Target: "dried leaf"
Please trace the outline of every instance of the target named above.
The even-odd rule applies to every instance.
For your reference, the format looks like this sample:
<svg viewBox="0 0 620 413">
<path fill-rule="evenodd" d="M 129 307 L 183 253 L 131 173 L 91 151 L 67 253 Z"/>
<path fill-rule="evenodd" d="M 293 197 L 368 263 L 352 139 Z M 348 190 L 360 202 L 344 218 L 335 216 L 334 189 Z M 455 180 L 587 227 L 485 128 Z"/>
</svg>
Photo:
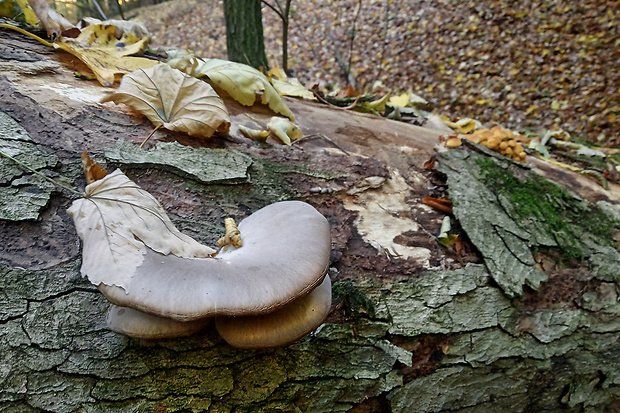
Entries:
<svg viewBox="0 0 620 413">
<path fill-rule="evenodd" d="M 482 126 L 480 122 L 470 118 L 464 118 L 452 123 L 449 119 L 444 119 L 445 123 L 456 131 L 460 133 L 465 134 L 472 132 L 476 129 L 478 129 Z"/>
<path fill-rule="evenodd" d="M 81 20 L 86 23 L 86 26 L 99 24 L 106 25 L 111 25 L 115 26 L 114 36 L 119 39 L 125 34 L 131 34 L 139 39 L 148 38 L 150 37 L 148 30 L 144 23 L 135 21 L 123 20 L 110 19 L 103 21 L 90 17 L 85 17 Z"/>
<path fill-rule="evenodd" d="M 268 77 L 270 81 L 272 81 L 274 77 L 278 79 L 283 80 L 287 79 L 288 77 L 285 71 L 279 67 L 275 66 L 267 72 Z"/>
<path fill-rule="evenodd" d="M 139 70 L 128 75 L 124 76 L 118 91 L 103 99 L 102 102 L 111 101 L 118 103 L 124 103 L 143 113 L 157 127 L 162 126 L 169 130 L 185 132 L 192 136 L 199 137 L 211 137 L 215 131 L 225 134 L 229 132 L 230 120 L 226 107 L 221 99 L 210 85 L 171 67 L 165 64 L 160 64 L 152 68 Z"/>
<path fill-rule="evenodd" d="M 270 131 L 260 130 L 250 128 L 243 125 L 239 125 L 238 127 L 241 133 L 247 137 L 255 141 L 264 142 L 265 142 L 267 138 L 270 134 Z"/>
<path fill-rule="evenodd" d="M 425 197 L 421 200 L 423 204 L 427 205 L 444 212 L 451 214 L 453 213 L 452 206 L 452 202 L 446 199 L 429 197 Z"/>
<path fill-rule="evenodd" d="M 389 92 L 388 94 L 379 99 L 375 100 L 371 102 L 366 102 L 362 103 L 362 106 L 367 109 L 380 112 L 384 110 L 389 98 Z"/>
<path fill-rule="evenodd" d="M 39 21 L 42 27 L 46 29 L 49 36 L 53 39 L 59 38 L 63 31 L 75 28 L 75 26 L 49 6 L 47 0 L 27 0 Z"/>
<path fill-rule="evenodd" d="M 168 52 L 169 60 L 169 65 L 197 78 L 204 77 L 213 87 L 223 90 L 244 106 L 252 106 L 259 95 L 262 103 L 268 105 L 273 111 L 294 121 L 294 115 L 286 105 L 278 93 L 270 83 L 266 76 L 259 71 L 247 65 L 218 59 L 201 59 L 186 51 L 177 51 L 176 53 Z"/>
<path fill-rule="evenodd" d="M 396 106 L 406 107 L 408 105 L 411 94 L 409 93 L 403 93 L 403 94 L 396 96 L 391 97 L 388 102 L 389 105 Z"/>
<path fill-rule="evenodd" d="M 359 94 L 356 89 L 352 86 L 351 85 L 347 85 L 347 86 L 341 89 L 334 97 L 340 99 L 351 97 L 357 97 L 360 95 Z"/>
<path fill-rule="evenodd" d="M 289 78 L 287 77 L 283 79 L 279 78 L 271 78 L 270 80 L 273 86 L 278 93 L 283 96 L 299 97 L 310 100 L 317 100 L 314 94 L 300 83 L 298 79 L 294 78 Z"/>
<path fill-rule="evenodd" d="M 193 258 L 210 256 L 214 251 L 177 230 L 158 201 L 151 195 L 133 182 L 118 169 L 102 179 L 94 182 L 86 187 L 86 198 L 76 200 L 68 210 L 68 214 L 73 217 L 78 234 L 83 241 L 83 249 L 82 274 L 86 275 L 93 284 L 114 285 L 126 289 L 135 271 L 141 264 L 149 248 L 163 255 L 173 254 L 182 257 Z"/>
<path fill-rule="evenodd" d="M 88 155 L 85 149 L 81 155 L 82 163 L 86 179 L 88 185 L 98 180 L 103 179 L 107 175 L 107 171 L 105 170 L 99 165 L 92 160 Z"/>
<path fill-rule="evenodd" d="M 454 244 L 458 238 L 458 234 L 448 234 L 451 230 L 451 224 L 449 216 L 445 216 L 442 222 L 441 228 L 440 229 L 440 233 L 437 237 L 438 242 L 445 247 L 448 247 Z"/>
<path fill-rule="evenodd" d="M 114 81 L 114 75 L 118 73 L 122 74 L 129 73 L 136 70 L 156 66 L 157 61 L 139 57 L 127 56 L 139 52 L 144 46 L 146 38 L 140 39 L 130 34 L 123 35 L 119 41 L 114 35 L 115 26 L 92 25 L 85 28 L 76 39 L 65 39 L 55 42 L 54 46 L 64 50 L 74 55 L 84 62 L 95 74 L 99 82 L 105 86 L 111 86 Z"/>
<path fill-rule="evenodd" d="M 303 137 L 301 130 L 297 126 L 287 119 L 278 117 L 272 117 L 270 121 L 267 126 L 272 133 L 285 144 L 290 146 L 293 141 L 297 140 Z"/>
</svg>

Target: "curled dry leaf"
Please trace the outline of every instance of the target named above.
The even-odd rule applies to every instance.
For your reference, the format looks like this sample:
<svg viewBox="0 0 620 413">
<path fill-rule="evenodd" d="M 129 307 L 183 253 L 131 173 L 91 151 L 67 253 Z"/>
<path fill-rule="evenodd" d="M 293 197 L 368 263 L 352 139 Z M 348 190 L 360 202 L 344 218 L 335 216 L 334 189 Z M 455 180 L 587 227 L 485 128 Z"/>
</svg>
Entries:
<svg viewBox="0 0 620 413">
<path fill-rule="evenodd" d="M 114 285 L 126 289 L 135 271 L 143 262 L 148 249 L 152 250 L 164 255 L 172 254 L 177 256 L 189 258 L 207 257 L 214 253 L 213 249 L 202 245 L 190 237 L 181 233 L 169 219 L 159 202 L 151 195 L 133 182 L 118 169 L 102 179 L 89 184 L 86 188 L 86 198 L 76 200 L 68 210 L 69 215 L 73 217 L 78 234 L 84 242 L 83 251 L 82 274 L 87 275 L 90 281 L 96 285 L 103 283 L 110 286 Z"/>
<path fill-rule="evenodd" d="M 168 51 L 168 61 L 169 65 L 197 78 L 204 77 L 213 87 L 223 90 L 244 106 L 252 106 L 259 95 L 262 103 L 269 106 L 273 111 L 294 121 L 294 115 L 286 105 L 278 93 L 270 83 L 266 76 L 259 71 L 247 65 L 218 59 L 201 59 L 186 51 Z"/>
<path fill-rule="evenodd" d="M 75 26 L 48 5 L 47 0 L 27 0 L 39 21 L 42 27 L 46 29 L 49 36 L 53 39 L 55 39 L 59 37 L 63 31 L 74 29 Z"/>
<path fill-rule="evenodd" d="M 54 43 L 54 47 L 62 49 L 76 56 L 92 70 L 100 83 L 104 86 L 111 86 L 114 81 L 114 75 L 118 73 L 122 74 L 127 73 L 143 68 L 149 68 L 156 65 L 158 61 L 128 55 L 139 53 L 144 46 L 146 39 L 140 39 L 130 34 L 124 34 L 119 41 L 114 35 L 115 26 L 92 25 L 85 28 L 76 39 L 65 39 Z"/>
<path fill-rule="evenodd" d="M 247 127 L 243 125 L 238 126 L 240 132 L 247 137 L 255 141 L 265 142 L 270 133 L 269 131 L 255 129 Z"/>
<path fill-rule="evenodd" d="M 270 121 L 267 126 L 270 131 L 274 135 L 285 144 L 290 146 L 293 141 L 303 138 L 303 134 L 299 128 L 293 123 L 289 120 L 284 118 L 276 117 L 272 117 Z"/>
<path fill-rule="evenodd" d="M 443 212 L 451 214 L 453 213 L 452 206 L 452 202 L 446 199 L 429 197 L 425 197 L 420 201 L 424 204 L 432 207 Z"/>
<path fill-rule="evenodd" d="M 160 64 L 152 68 L 139 70 L 124 76 L 118 91 L 103 99 L 102 102 L 111 101 L 118 103 L 124 103 L 143 113 L 157 127 L 162 126 L 169 130 L 185 132 L 192 136 L 199 137 L 211 137 L 215 131 L 227 134 L 230 126 L 230 119 L 224 103 L 210 85 L 171 67 L 165 64 Z"/>
</svg>

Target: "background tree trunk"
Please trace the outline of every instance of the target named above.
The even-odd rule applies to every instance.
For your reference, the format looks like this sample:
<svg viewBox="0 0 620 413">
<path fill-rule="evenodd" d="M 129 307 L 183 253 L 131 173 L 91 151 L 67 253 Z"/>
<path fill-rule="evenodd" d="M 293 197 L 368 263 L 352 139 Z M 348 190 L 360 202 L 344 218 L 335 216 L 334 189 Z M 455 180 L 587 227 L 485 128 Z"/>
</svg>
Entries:
<svg viewBox="0 0 620 413">
<path fill-rule="evenodd" d="M 269 68 L 264 46 L 261 3 L 259 0 L 224 0 L 224 10 L 226 25 L 226 39 L 228 58 L 229 60 L 249 65 L 260 70 L 261 66 L 266 70 Z"/>
<path fill-rule="evenodd" d="M 270 139 L 265 145 L 243 138 L 236 128 L 242 123 L 256 129 L 273 115 L 263 106 L 248 108 L 226 101 L 232 120 L 231 137 L 203 140 L 163 130 L 157 132 L 143 150 L 136 146 L 152 130 L 152 124 L 120 105 L 96 104 L 106 90 L 95 83 L 74 79 L 75 59 L 69 54 L 54 52 L 26 38 L 0 31 L 0 61 L 10 77 L 0 75 L 0 148 L 64 184 L 85 187 L 79 154 L 85 149 L 110 170 L 118 166 L 163 204 L 177 228 L 211 246 L 221 234 L 225 216 L 240 220 L 264 205 L 284 199 L 301 199 L 315 206 L 330 222 L 332 239 L 331 273 L 335 306 L 324 325 L 296 343 L 279 349 L 244 351 L 229 347 L 211 327 L 188 338 L 152 341 L 131 339 L 109 331 L 105 324 L 106 298 L 80 275 L 81 247 L 71 219 L 65 214 L 72 195 L 50 186 L 5 159 L 0 159 L 0 316 L 0 411 L 5 412 L 343 412 L 616 412 L 620 406 L 620 319 L 619 281 L 620 253 L 606 234 L 618 226 L 618 186 L 603 192 L 574 174 L 552 168 L 545 171 L 557 178 L 567 173 L 582 195 L 595 195 L 596 205 L 551 190 L 542 194 L 558 210 L 527 217 L 497 180 L 526 183 L 536 181 L 529 169 L 475 149 L 457 149 L 438 156 L 439 174 L 423 168 L 441 132 L 292 99 L 286 100 L 306 137 L 289 148 Z M 446 186 L 455 205 L 452 223 L 466 229 L 465 255 L 439 245 L 435 237 L 445 216 L 419 201 Z M 588 253 L 581 261 L 559 260 L 557 255 L 566 241 Z M 215 164 L 221 167 L 205 175 L 204 163 Z M 595 225 L 598 230 L 585 232 L 580 220 Z M 561 221 L 563 215 L 575 218 L 572 223 Z M 535 261 L 528 248 L 538 248 Z"/>
</svg>

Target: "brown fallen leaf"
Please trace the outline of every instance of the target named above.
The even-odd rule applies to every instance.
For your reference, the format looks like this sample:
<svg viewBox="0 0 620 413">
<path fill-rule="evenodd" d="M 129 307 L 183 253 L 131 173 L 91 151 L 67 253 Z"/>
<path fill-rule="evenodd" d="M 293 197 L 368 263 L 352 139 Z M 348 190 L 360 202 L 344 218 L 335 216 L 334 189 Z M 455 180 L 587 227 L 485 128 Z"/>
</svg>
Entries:
<svg viewBox="0 0 620 413">
<path fill-rule="evenodd" d="M 451 214 L 452 212 L 452 202 L 446 199 L 429 197 L 424 197 L 426 198 L 422 198 L 422 203 L 444 212 Z"/>
<path fill-rule="evenodd" d="M 223 134 L 227 134 L 230 126 L 230 120 L 227 109 L 219 96 L 210 85 L 162 63 L 152 68 L 138 70 L 123 77 L 121 84 L 117 91 L 104 98 L 102 102 L 112 101 L 116 103 L 124 103 L 143 113 L 157 128 L 163 127 L 169 130 L 184 132 L 196 137 L 210 137 L 217 131 Z"/>
<path fill-rule="evenodd" d="M 428 160 L 424 162 L 423 167 L 426 170 L 430 170 L 434 169 L 436 161 L 436 160 L 435 156 L 431 156 Z"/>
<path fill-rule="evenodd" d="M 360 96 L 356 89 L 352 86 L 348 85 L 342 89 L 337 93 L 335 97 L 338 98 L 356 97 Z"/>
<path fill-rule="evenodd" d="M 107 175 L 107 171 L 100 166 L 91 159 L 88 155 L 85 149 L 81 155 L 82 164 L 87 182 L 88 185 L 103 178 Z"/>
</svg>

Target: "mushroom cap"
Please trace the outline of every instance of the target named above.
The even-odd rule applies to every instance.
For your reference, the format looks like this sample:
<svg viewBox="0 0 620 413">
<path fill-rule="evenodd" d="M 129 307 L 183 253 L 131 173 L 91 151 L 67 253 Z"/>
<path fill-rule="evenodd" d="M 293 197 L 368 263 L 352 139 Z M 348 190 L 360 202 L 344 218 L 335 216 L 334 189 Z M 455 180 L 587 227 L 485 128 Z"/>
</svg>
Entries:
<svg viewBox="0 0 620 413">
<path fill-rule="evenodd" d="M 243 243 L 242 248 L 226 247 L 214 258 L 183 258 L 173 255 L 163 255 L 147 247 L 142 262 L 122 287 L 100 283 L 97 288 L 114 304 L 162 317 L 186 321 L 218 315 L 256 315 L 273 311 L 307 294 L 322 282 L 328 268 L 331 248 L 329 222 L 309 204 L 298 201 L 283 201 L 266 206 L 240 222 L 239 229 Z"/>
<path fill-rule="evenodd" d="M 279 347 L 296 341 L 321 325 L 329 312 L 331 304 L 331 282 L 329 276 L 325 276 L 324 281 L 314 290 L 310 294 L 306 295 L 271 313 L 255 316 L 227 317 L 216 317 L 215 321 L 217 330 L 227 343 L 234 347 L 248 349 Z"/>
<path fill-rule="evenodd" d="M 204 328 L 211 322 L 211 318 L 200 319 L 188 322 L 182 322 L 166 318 L 154 316 L 131 308 L 111 305 L 106 316 L 106 321 L 109 328 L 113 331 L 131 337 L 143 339 L 155 339 L 170 338 L 188 336 Z"/>
</svg>

